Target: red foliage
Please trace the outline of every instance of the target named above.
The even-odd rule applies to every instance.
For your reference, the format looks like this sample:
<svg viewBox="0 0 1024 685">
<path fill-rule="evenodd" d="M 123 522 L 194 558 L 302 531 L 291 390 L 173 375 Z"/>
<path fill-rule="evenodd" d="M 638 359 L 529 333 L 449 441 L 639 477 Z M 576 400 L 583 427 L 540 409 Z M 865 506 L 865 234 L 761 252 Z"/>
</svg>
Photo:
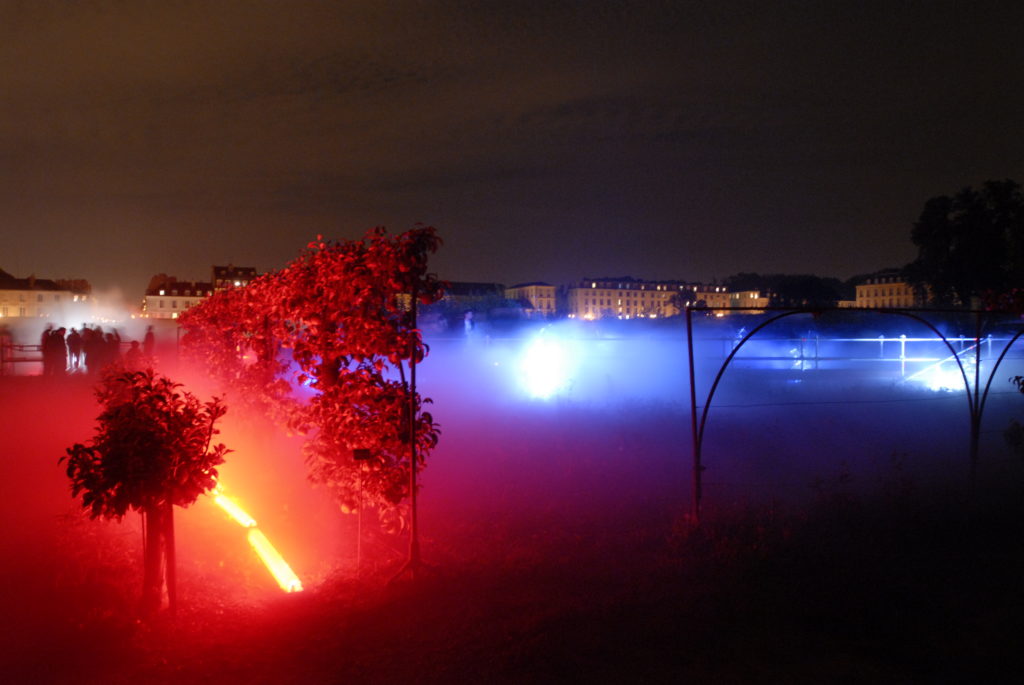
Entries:
<svg viewBox="0 0 1024 685">
<path fill-rule="evenodd" d="M 988 291 L 984 293 L 981 298 L 983 309 L 990 311 L 1000 311 L 1011 312 L 1020 316 L 1024 316 L 1024 289 L 1018 289 L 1014 288 L 1002 292 Z"/>
<path fill-rule="evenodd" d="M 209 369 L 251 402 L 259 404 L 287 426 L 309 436 L 304 448 L 311 480 L 330 489 L 344 509 L 354 509 L 359 499 L 390 515 L 408 495 L 410 391 L 403 364 L 422 361 L 427 352 L 409 307 L 402 305 L 414 294 L 421 303 L 435 303 L 442 295 L 442 283 L 427 271 L 428 258 L 442 243 L 432 227 L 420 227 L 392 237 L 382 228 L 371 229 L 361 241 L 331 242 L 319 238 L 282 270 L 261 276 L 245 288 L 221 291 L 186 313 L 181 320 L 186 350 L 206 363 Z M 419 463 L 437 443 L 438 429 L 429 413 L 419 411 L 424 400 L 417 394 L 412 397 L 416 410 L 416 440 Z M 293 389 L 305 384 L 317 391 L 309 402 L 298 402 Z M 352 456 L 353 449 L 370 449 L 371 459 L 356 461 Z"/>
<path fill-rule="evenodd" d="M 203 493 L 215 486 L 217 474 L 216 467 L 223 462 L 227 449 L 223 444 L 211 445 L 212 437 L 219 432 L 213 426 L 227 410 L 218 398 L 202 404 L 190 393 L 180 390 L 181 385 L 148 369 L 141 371 L 124 371 L 112 367 L 96 387 L 96 396 L 104 408 L 97 420 L 97 432 L 90 444 L 74 444 L 60 461 L 67 462 L 66 472 L 72 483 L 72 496 L 82 495 L 82 503 L 92 517 L 122 518 L 128 510 L 149 511 L 166 506 L 189 506 Z"/>
</svg>

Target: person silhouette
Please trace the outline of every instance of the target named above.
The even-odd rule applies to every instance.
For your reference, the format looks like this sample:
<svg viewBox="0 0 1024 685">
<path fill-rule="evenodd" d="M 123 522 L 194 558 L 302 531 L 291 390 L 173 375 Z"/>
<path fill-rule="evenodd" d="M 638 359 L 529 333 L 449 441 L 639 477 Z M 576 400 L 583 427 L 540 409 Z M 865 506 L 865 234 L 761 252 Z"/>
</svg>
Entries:
<svg viewBox="0 0 1024 685">
<path fill-rule="evenodd" d="M 76 372 L 80 370 L 83 344 L 82 335 L 76 329 L 72 328 L 66 337 L 67 346 L 70 358 L 69 367 L 69 371 Z"/>
<path fill-rule="evenodd" d="M 126 368 L 133 370 L 140 370 L 144 363 L 144 358 L 143 351 L 138 341 L 132 340 L 128 349 L 124 356 L 124 364 Z"/>
<path fill-rule="evenodd" d="M 143 342 L 142 351 L 146 357 L 151 357 L 154 355 L 155 347 L 155 336 L 152 325 L 147 326 L 147 327 Z"/>
</svg>

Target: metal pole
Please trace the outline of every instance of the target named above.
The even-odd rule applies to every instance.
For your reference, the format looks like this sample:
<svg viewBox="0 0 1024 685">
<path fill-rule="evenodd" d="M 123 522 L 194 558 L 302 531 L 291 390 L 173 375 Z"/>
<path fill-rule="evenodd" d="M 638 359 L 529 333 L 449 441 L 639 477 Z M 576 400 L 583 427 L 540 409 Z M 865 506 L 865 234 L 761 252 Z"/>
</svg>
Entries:
<svg viewBox="0 0 1024 685">
<path fill-rule="evenodd" d="M 901 334 L 900 339 L 900 352 L 901 374 L 901 378 L 904 378 L 906 375 L 906 334 Z"/>
<path fill-rule="evenodd" d="M 415 578 L 415 568 L 420 562 L 420 553 L 418 535 L 417 489 L 417 476 L 416 405 L 417 329 L 417 288 L 413 286 L 411 302 L 411 324 L 410 341 L 411 347 L 410 366 L 409 422 L 410 456 L 410 529 L 409 562 L 411 575 Z"/>
<path fill-rule="evenodd" d="M 974 398 L 973 406 L 971 408 L 971 433 L 970 456 L 970 485 L 973 490 L 976 483 L 980 436 L 981 409 L 980 404 L 980 378 L 981 348 L 980 344 L 981 328 L 981 312 L 975 312 L 975 363 L 974 386 L 971 392 Z"/>
<path fill-rule="evenodd" d="M 362 527 L 363 505 L 362 476 L 360 471 L 358 482 L 357 537 L 357 574 L 361 569 Z M 361 472 L 362 466 L 361 463 L 357 465 Z"/>
<path fill-rule="evenodd" d="M 687 306 L 686 311 L 687 343 L 690 389 L 692 445 L 692 515 L 695 523 L 700 523 L 702 491 L 701 487 L 701 474 L 703 469 L 701 463 L 701 446 L 698 434 L 696 394 L 693 343 L 692 318 L 692 310 Z"/>
<path fill-rule="evenodd" d="M 418 536 L 418 520 L 416 486 L 417 480 L 416 474 L 417 468 L 416 423 L 417 417 L 416 394 L 416 357 L 418 345 L 417 316 L 417 306 L 418 290 L 414 285 L 411 295 L 410 310 L 411 314 L 410 349 L 410 377 L 408 405 L 408 424 L 410 447 L 410 471 L 409 475 L 410 499 L 410 535 L 407 561 L 389 582 L 396 582 L 407 570 L 411 578 L 415 579 L 417 568 L 421 565 L 420 550 Z"/>
<path fill-rule="evenodd" d="M 166 504 L 164 536 L 165 540 L 164 550 L 166 565 L 166 580 L 168 596 L 168 608 L 171 617 L 175 617 L 177 604 L 176 579 L 176 557 L 173 504 Z"/>
</svg>

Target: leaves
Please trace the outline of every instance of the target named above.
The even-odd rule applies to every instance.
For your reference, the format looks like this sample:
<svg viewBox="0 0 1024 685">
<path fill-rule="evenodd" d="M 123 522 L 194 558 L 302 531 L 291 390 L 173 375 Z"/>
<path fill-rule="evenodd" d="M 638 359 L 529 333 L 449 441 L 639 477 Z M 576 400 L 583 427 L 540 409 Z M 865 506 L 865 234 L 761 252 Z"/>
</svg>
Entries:
<svg viewBox="0 0 1024 685">
<path fill-rule="evenodd" d="M 209 446 L 215 432 L 214 423 L 227 412 L 219 397 L 203 404 L 190 393 L 178 391 L 179 385 L 149 369 L 142 371 L 127 371 L 112 369 L 103 376 L 96 390 L 97 397 L 104 408 L 97 420 L 97 432 L 89 444 L 74 444 L 57 463 L 65 463 L 74 498 L 82 492 L 82 503 L 92 517 L 121 518 L 129 509 L 144 510 L 165 504 L 188 506 L 215 484 L 218 467 L 229 450 L 222 444 Z"/>
<path fill-rule="evenodd" d="M 949 305 L 968 306 L 975 295 L 991 301 L 997 301 L 1013 290 L 1024 288 L 1024 194 L 1019 184 L 1010 180 L 986 182 L 980 189 L 966 188 L 953 196 L 938 196 L 927 201 L 910 237 L 919 250 L 917 259 L 907 267 L 907 275 L 911 283 L 923 293 L 927 291 L 934 302 Z"/>
<path fill-rule="evenodd" d="M 246 287 L 220 291 L 182 316 L 184 350 L 216 374 L 243 401 L 264 411 L 289 430 L 307 435 L 304 451 L 311 481 L 329 488 L 342 506 L 350 509 L 357 500 L 390 511 L 408 496 L 408 471 L 411 459 L 409 405 L 415 406 L 415 429 L 418 464 L 437 443 L 439 432 L 430 415 L 418 413 L 424 400 L 406 386 L 403 364 L 422 361 L 428 351 L 406 305 L 414 299 L 427 305 L 441 299 L 443 284 L 427 270 L 428 258 L 442 243 L 433 227 L 418 227 L 396 236 L 377 226 L 360 241 L 330 242 L 320 236 L 282 270 L 261 276 Z M 370 449 L 370 462 L 355 462 L 352 449 Z M 312 388 L 312 396 L 298 392 L 299 388 Z"/>
</svg>

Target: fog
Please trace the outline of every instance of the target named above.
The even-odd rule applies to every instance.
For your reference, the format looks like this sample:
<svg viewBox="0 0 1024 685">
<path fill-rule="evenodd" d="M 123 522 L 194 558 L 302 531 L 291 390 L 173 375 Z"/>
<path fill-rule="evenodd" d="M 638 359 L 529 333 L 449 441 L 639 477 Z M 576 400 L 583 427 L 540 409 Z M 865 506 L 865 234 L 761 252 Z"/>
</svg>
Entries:
<svg viewBox="0 0 1024 685">
<path fill-rule="evenodd" d="M 683 516 L 691 509 L 693 449 L 686 330 L 680 320 L 644 324 L 639 322 L 482 325 L 469 336 L 426 331 L 430 354 L 418 368 L 418 387 L 441 429 L 441 440 L 421 476 L 420 508 L 423 555 L 429 558 L 530 554 L 529 541 L 540 535 L 599 536 L 610 526 L 634 524 L 645 516 L 664 521 Z M 856 326 L 829 326 L 804 315 L 757 336 L 724 373 L 708 413 L 703 445 L 705 515 L 755 503 L 801 503 L 837 489 L 879 490 L 912 482 L 917 487 L 963 483 L 968 476 L 969 418 L 966 393 L 929 382 L 949 355 L 933 341 L 898 342 L 932 335 L 917 324 L 862 318 Z M 0 476 L 9 486 L 0 513 L 7 604 L 28 622 L 46 618 L 29 599 L 51 592 L 69 549 L 82 553 L 81 538 L 102 534 L 125 550 L 123 558 L 106 560 L 107 566 L 141 563 L 138 515 L 130 514 L 120 525 L 84 521 L 57 460 L 71 444 L 91 438 L 98 410 L 87 375 L 43 379 L 34 365 L 24 363 L 16 376 L 0 378 L 0 407 L 4 418 Z M 334 575 L 356 572 L 358 517 L 342 514 L 326 493 L 309 485 L 300 453 L 301 437 L 289 436 L 264 417 L 247 414 L 229 391 L 224 398 L 229 408 L 218 437 L 231 449 L 219 479 L 227 492 L 248 511 L 310 589 Z M 246 544 L 243 531 L 205 497 L 176 515 L 180 576 L 185 592 L 215 591 L 237 602 L 261 601 L 280 592 Z M 982 426 L 980 468 L 983 476 L 996 479 L 1018 467 L 1002 441 L 1002 432 L 1024 403 L 1008 379 L 1024 372 L 1021 354 L 1012 350 L 993 379 Z M 700 411 L 725 358 L 758 318 L 719 320 L 701 317 L 695 321 L 696 396 Z M 160 369 L 205 399 L 217 391 L 206 370 L 189 368 L 177 359 L 177 329 L 158 325 Z M 360 562 L 363 570 L 395 566 L 404 558 L 405 538 L 382 534 L 365 515 Z M 983 348 L 982 383 L 1003 343 L 1015 329 L 1003 326 Z M 503 549 L 489 548 L 487 530 L 502 531 Z M 129 321 L 124 335 L 141 335 L 142 326 Z"/>
<path fill-rule="evenodd" d="M 806 314 L 766 329 L 746 344 L 722 376 L 708 412 L 703 443 L 705 505 L 711 507 L 747 501 L 807 499 L 831 482 L 870 489 L 895 478 L 957 480 L 967 476 L 970 416 L 961 378 L 948 349 L 920 324 L 881 317 L 870 326 L 824 326 Z M 569 323 L 474 339 L 435 339 L 421 374 L 423 392 L 437 400 L 436 415 L 445 432 L 427 483 L 437 476 L 439 488 L 459 474 L 487 468 L 469 456 L 505 453 L 515 481 L 543 481 L 548 472 L 579 468 L 595 489 L 635 487 L 632 498 L 671 492 L 676 504 L 689 507 L 693 451 L 686 332 L 681 322 L 604 326 Z M 716 374 L 733 348 L 761 319 L 722 321 L 700 317 L 694 321 L 696 398 L 699 419 Z M 1008 380 L 1022 371 L 1020 351 L 1012 350 L 993 378 L 982 425 L 982 460 L 995 470 L 1009 458 L 1001 436 L 1011 417 L 1019 415 L 1020 398 Z M 981 385 L 992 365 L 984 359 L 998 355 L 1010 334 L 1002 328 L 982 348 Z M 964 358 L 973 358 L 972 342 L 963 342 Z M 453 473 L 436 474 L 451 465 Z"/>
</svg>

